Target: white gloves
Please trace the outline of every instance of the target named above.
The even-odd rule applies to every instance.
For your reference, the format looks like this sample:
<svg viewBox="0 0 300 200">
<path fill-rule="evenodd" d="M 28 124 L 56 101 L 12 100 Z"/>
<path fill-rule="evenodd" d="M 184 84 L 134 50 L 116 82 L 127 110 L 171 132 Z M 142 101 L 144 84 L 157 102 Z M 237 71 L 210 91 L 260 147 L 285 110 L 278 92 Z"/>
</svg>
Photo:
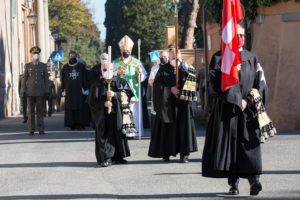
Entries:
<svg viewBox="0 0 300 200">
<path fill-rule="evenodd" d="M 64 89 L 62 92 L 62 96 L 65 97 L 66 95 L 66 93 Z"/>
<path fill-rule="evenodd" d="M 89 90 L 84 90 L 82 87 L 82 94 L 86 96 L 89 95 Z"/>
</svg>

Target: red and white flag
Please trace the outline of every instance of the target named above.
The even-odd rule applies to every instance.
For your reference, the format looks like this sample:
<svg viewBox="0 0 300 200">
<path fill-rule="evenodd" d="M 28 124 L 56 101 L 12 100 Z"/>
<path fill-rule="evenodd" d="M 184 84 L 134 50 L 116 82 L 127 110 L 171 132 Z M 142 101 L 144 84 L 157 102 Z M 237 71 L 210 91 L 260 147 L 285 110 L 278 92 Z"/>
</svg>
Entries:
<svg viewBox="0 0 300 200">
<path fill-rule="evenodd" d="M 239 81 L 237 65 L 242 62 L 240 54 L 238 50 L 237 43 L 237 39 L 236 26 L 239 21 L 243 19 L 243 11 L 239 0 L 223 0 L 223 5 L 222 28 L 222 61 L 221 67 L 222 75 L 221 88 L 223 92 L 229 89 Z"/>
</svg>

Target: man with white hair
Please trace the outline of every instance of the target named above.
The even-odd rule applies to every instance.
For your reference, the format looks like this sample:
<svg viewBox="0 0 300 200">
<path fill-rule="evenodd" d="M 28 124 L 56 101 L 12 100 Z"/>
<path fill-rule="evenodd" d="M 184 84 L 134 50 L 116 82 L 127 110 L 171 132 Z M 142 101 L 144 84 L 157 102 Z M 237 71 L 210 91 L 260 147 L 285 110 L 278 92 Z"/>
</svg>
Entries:
<svg viewBox="0 0 300 200">
<path fill-rule="evenodd" d="M 129 103 L 133 94 L 127 82 L 118 76 L 113 76 L 112 66 L 110 68 L 107 62 L 102 64 L 101 70 L 102 74 L 101 78 L 94 83 L 91 87 L 91 91 L 87 100 L 95 123 L 95 153 L 98 165 L 102 167 L 107 167 L 113 164 L 125 164 L 128 162 L 123 158 L 130 156 L 129 146 L 127 141 L 126 134 L 134 131 L 133 123 L 131 114 L 129 110 Z M 108 88 L 108 84 L 110 84 L 110 91 Z"/>
<path fill-rule="evenodd" d="M 146 79 L 147 73 L 142 64 L 139 60 L 130 55 L 134 44 L 132 40 L 126 35 L 120 40 L 119 45 L 121 52 L 121 56 L 113 61 L 114 73 L 122 78 L 126 80 L 134 94 L 131 100 L 130 107 L 134 117 L 134 122 L 137 132 L 139 129 L 139 101 L 142 100 L 143 94 L 142 89 L 140 94 L 141 99 L 139 99 L 139 81 L 142 82 Z M 139 132 L 131 134 L 127 134 L 127 137 L 134 137 L 139 136 Z M 140 120 L 141 128 L 141 136 L 143 136 L 143 121 L 141 116 L 141 122 Z M 141 73 L 141 79 L 138 78 Z M 140 112 L 142 117 L 142 109 Z"/>
<path fill-rule="evenodd" d="M 101 65 L 103 65 L 103 64 L 108 62 L 108 54 L 106 53 L 102 53 L 100 56 L 99 61 L 100 59 L 100 63 L 96 65 L 91 69 L 90 78 L 90 83 L 91 85 L 96 82 L 96 81 L 100 79 L 101 75 Z"/>
</svg>

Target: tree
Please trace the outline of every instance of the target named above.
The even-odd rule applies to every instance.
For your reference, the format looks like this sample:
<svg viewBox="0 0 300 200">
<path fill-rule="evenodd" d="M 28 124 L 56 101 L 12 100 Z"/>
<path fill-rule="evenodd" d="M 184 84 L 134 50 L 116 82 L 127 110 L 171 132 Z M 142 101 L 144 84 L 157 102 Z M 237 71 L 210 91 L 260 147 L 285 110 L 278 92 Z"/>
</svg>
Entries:
<svg viewBox="0 0 300 200">
<path fill-rule="evenodd" d="M 86 60 L 87 63 L 92 65 L 97 63 L 98 58 L 104 46 L 102 41 L 100 39 L 100 32 L 97 27 L 95 23 L 93 22 L 91 13 L 87 6 L 88 5 L 80 0 L 49 0 L 49 7 L 50 29 L 58 31 L 61 37 L 65 37 L 69 43 L 62 45 L 63 51 L 68 53 L 71 50 L 75 50 L 80 54 L 82 59 Z"/>
<path fill-rule="evenodd" d="M 194 37 L 194 31 L 197 26 L 197 19 L 199 8 L 199 0 L 186 0 L 183 7 L 184 11 L 184 19 L 181 43 L 180 47 L 184 49 L 193 49 Z"/>
<path fill-rule="evenodd" d="M 106 46 L 112 46 L 112 58 L 114 58 L 120 55 L 118 44 L 119 40 L 124 36 L 123 28 L 125 21 L 124 22 L 123 10 L 122 8 L 124 4 L 124 0 L 107 0 L 105 6 L 106 17 L 104 23 L 105 26 L 107 31 L 106 38 Z"/>
<path fill-rule="evenodd" d="M 174 24 L 173 11 L 170 6 L 171 0 L 125 0 L 107 0 L 106 5 L 106 15 L 105 24 L 107 31 L 106 45 L 111 45 L 113 49 L 113 56 L 115 57 L 120 55 L 118 46 L 117 45 L 119 41 L 124 35 L 128 35 L 135 43 L 135 45 L 132 54 L 137 55 L 137 41 L 140 37 L 142 41 L 141 50 L 141 58 L 146 68 L 150 62 L 148 53 L 154 50 L 164 49 L 165 40 L 165 27 Z"/>
</svg>

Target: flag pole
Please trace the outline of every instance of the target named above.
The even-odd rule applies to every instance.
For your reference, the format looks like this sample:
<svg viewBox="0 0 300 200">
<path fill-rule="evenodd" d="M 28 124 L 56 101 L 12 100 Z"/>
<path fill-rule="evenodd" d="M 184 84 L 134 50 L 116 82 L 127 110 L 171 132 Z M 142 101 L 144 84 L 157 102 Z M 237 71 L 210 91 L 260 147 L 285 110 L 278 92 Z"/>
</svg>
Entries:
<svg viewBox="0 0 300 200">
<path fill-rule="evenodd" d="M 178 88 L 179 73 L 178 68 L 178 62 L 177 58 L 179 46 L 178 48 L 178 7 L 177 5 L 179 4 L 179 0 L 173 0 L 173 2 L 175 6 L 175 50 L 176 66 L 176 87 Z"/>
<path fill-rule="evenodd" d="M 138 86 L 139 90 L 139 111 L 138 115 L 139 119 L 139 131 L 138 129 L 139 136 L 139 140 L 141 140 L 141 123 L 142 125 L 141 120 L 142 120 L 141 117 L 141 95 L 142 97 L 141 92 L 141 73 L 138 73 L 138 84 L 139 88 Z M 141 39 L 138 39 L 138 59 L 140 62 L 140 53 Z"/>
</svg>

